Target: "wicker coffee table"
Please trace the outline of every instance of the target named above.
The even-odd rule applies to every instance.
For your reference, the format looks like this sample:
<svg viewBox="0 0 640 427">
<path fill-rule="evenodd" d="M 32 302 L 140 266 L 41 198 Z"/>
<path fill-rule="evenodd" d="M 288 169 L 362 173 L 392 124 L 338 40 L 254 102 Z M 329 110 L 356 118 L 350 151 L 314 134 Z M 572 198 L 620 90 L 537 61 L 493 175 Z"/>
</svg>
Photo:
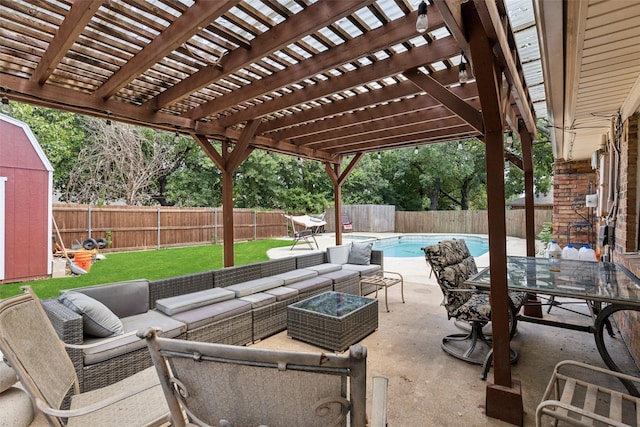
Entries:
<svg viewBox="0 0 640 427">
<path fill-rule="evenodd" d="M 387 294 L 387 288 L 400 283 L 402 300 L 404 304 L 403 282 L 403 278 L 401 274 L 395 272 L 384 271 L 374 274 L 376 275 L 362 277 L 360 280 L 360 294 L 362 294 L 363 285 L 371 285 L 375 286 L 375 296 L 377 299 L 377 293 L 379 288 L 384 288 L 385 294 L 385 303 L 386 311 L 389 312 Z"/>
<path fill-rule="evenodd" d="M 375 299 L 337 292 L 326 292 L 287 306 L 287 332 L 290 337 L 334 351 L 344 351 L 377 329 L 378 325 L 378 301 Z"/>
</svg>

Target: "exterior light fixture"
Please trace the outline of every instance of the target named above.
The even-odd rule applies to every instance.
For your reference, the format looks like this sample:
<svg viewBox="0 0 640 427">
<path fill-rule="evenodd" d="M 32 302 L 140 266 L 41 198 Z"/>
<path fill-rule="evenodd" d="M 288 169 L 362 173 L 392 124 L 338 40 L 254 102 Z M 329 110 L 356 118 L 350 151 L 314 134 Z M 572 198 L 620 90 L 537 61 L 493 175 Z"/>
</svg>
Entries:
<svg viewBox="0 0 640 427">
<path fill-rule="evenodd" d="M 507 135 L 507 137 L 506 141 L 509 147 L 512 147 L 513 145 L 513 132 L 509 132 Z"/>
<path fill-rule="evenodd" d="M 110 118 L 111 114 L 108 110 L 107 114 L 107 118 L 105 122 L 107 126 L 111 126 L 112 122 Z"/>
<path fill-rule="evenodd" d="M 414 151 L 414 155 L 418 155 L 419 151 L 418 147 L 415 147 Z"/>
<path fill-rule="evenodd" d="M 460 84 L 464 84 L 468 82 L 469 78 L 468 72 L 467 69 L 467 64 L 465 60 L 464 54 L 461 54 L 461 61 L 459 65 L 459 80 Z"/>
<path fill-rule="evenodd" d="M 9 103 L 9 99 L 5 97 L 2 97 L 1 103 L 4 105 L 8 105 Z"/>
<path fill-rule="evenodd" d="M 427 6 L 426 1 L 422 0 L 418 8 L 418 15 L 416 23 L 416 29 L 420 34 L 426 31 L 428 27 L 427 10 Z"/>
</svg>

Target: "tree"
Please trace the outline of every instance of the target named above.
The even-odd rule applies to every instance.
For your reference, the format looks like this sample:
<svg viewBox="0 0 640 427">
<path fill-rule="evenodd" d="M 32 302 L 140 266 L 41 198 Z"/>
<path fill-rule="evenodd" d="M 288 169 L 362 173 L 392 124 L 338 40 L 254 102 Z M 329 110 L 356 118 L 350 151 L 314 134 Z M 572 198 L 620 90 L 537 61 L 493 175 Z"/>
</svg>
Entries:
<svg viewBox="0 0 640 427">
<path fill-rule="evenodd" d="M 103 120 L 88 119 L 86 132 L 89 142 L 79 154 L 78 160 L 70 174 L 65 196 L 65 200 L 81 203 L 101 204 L 122 200 L 129 205 L 147 205 L 153 203 L 154 195 L 158 195 L 158 179 L 165 176 L 175 168 L 184 153 L 165 133 L 152 131 L 144 132 L 141 128 L 119 123 L 110 124 Z"/>
<path fill-rule="evenodd" d="M 537 125 L 537 135 L 532 148 L 533 157 L 534 189 L 536 195 L 543 194 L 547 194 L 551 189 L 553 174 L 553 165 L 554 161 L 550 137 L 549 126 L 547 120 L 539 119 Z M 507 200 L 519 197 L 524 193 L 524 174 L 522 170 L 508 162 L 506 166 L 505 177 L 505 191 Z M 513 142 L 505 148 L 520 156 L 521 150 L 521 145 L 519 140 L 514 137 Z"/>
</svg>

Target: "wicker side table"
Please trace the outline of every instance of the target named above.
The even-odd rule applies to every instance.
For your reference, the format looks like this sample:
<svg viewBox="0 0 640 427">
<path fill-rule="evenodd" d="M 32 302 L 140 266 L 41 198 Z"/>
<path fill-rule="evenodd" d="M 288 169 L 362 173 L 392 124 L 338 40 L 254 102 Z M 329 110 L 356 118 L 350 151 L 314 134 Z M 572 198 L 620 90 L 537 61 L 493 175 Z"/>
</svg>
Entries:
<svg viewBox="0 0 640 427">
<path fill-rule="evenodd" d="M 344 351 L 377 329 L 378 325 L 378 300 L 370 298 L 330 291 L 320 294 L 287 306 L 287 334 L 291 337 L 317 346 L 335 351 Z"/>
<path fill-rule="evenodd" d="M 377 293 L 379 288 L 384 288 L 385 296 L 385 303 L 386 311 L 389 312 L 388 304 L 387 291 L 388 288 L 399 283 L 401 288 L 402 301 L 404 304 L 403 281 L 403 276 L 399 273 L 387 271 L 383 271 L 371 276 L 365 276 L 360 279 L 360 295 L 362 295 L 362 291 L 363 285 L 372 285 L 376 287 L 375 296 L 377 299 Z"/>
</svg>

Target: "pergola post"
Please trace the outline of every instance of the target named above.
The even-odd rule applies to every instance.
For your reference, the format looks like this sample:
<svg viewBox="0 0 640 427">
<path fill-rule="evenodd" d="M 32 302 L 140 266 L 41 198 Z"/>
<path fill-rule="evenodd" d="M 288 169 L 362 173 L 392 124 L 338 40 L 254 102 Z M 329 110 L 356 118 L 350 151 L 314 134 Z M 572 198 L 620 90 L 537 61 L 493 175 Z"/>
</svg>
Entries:
<svg viewBox="0 0 640 427">
<path fill-rule="evenodd" d="M 524 126 L 521 119 L 518 124 L 520 137 L 523 161 L 524 182 L 525 190 L 525 219 L 526 241 L 526 252 L 527 256 L 535 256 L 535 219 L 533 165 L 532 142 L 532 138 L 530 134 Z"/>
<path fill-rule="evenodd" d="M 341 224 L 342 210 L 342 185 L 344 182 L 360 161 L 364 155 L 364 153 L 360 153 L 354 156 L 354 157 L 342 172 L 340 167 L 341 163 L 332 163 L 326 162 L 324 165 L 327 173 L 334 186 L 334 209 L 336 229 L 335 238 L 336 245 L 342 245 L 342 228 Z"/>
<path fill-rule="evenodd" d="M 233 147 L 230 140 L 224 139 L 222 142 L 222 155 L 217 151 L 204 135 L 193 134 L 192 136 L 209 157 L 222 172 L 222 200 L 223 204 L 222 208 L 223 222 L 223 263 L 224 267 L 234 266 L 234 214 L 233 191 L 233 174 L 238 167 L 250 154 L 255 148 L 249 145 L 254 136 L 257 128 L 260 123 L 259 119 L 247 122 L 240 136 Z"/>
<path fill-rule="evenodd" d="M 464 24 L 468 33 L 469 47 L 480 99 L 485 127 L 484 138 L 486 151 L 487 189 L 488 214 L 491 219 L 488 230 L 491 286 L 490 293 L 492 320 L 493 358 L 494 369 L 487 379 L 486 396 L 486 415 L 517 425 L 523 425 L 523 406 L 520 382 L 511 378 L 509 323 L 509 310 L 507 280 L 506 245 L 506 224 L 504 178 L 503 118 L 504 112 L 501 93 L 504 89 L 502 77 L 488 38 L 484 30 L 474 3 L 461 4 Z"/>
</svg>

